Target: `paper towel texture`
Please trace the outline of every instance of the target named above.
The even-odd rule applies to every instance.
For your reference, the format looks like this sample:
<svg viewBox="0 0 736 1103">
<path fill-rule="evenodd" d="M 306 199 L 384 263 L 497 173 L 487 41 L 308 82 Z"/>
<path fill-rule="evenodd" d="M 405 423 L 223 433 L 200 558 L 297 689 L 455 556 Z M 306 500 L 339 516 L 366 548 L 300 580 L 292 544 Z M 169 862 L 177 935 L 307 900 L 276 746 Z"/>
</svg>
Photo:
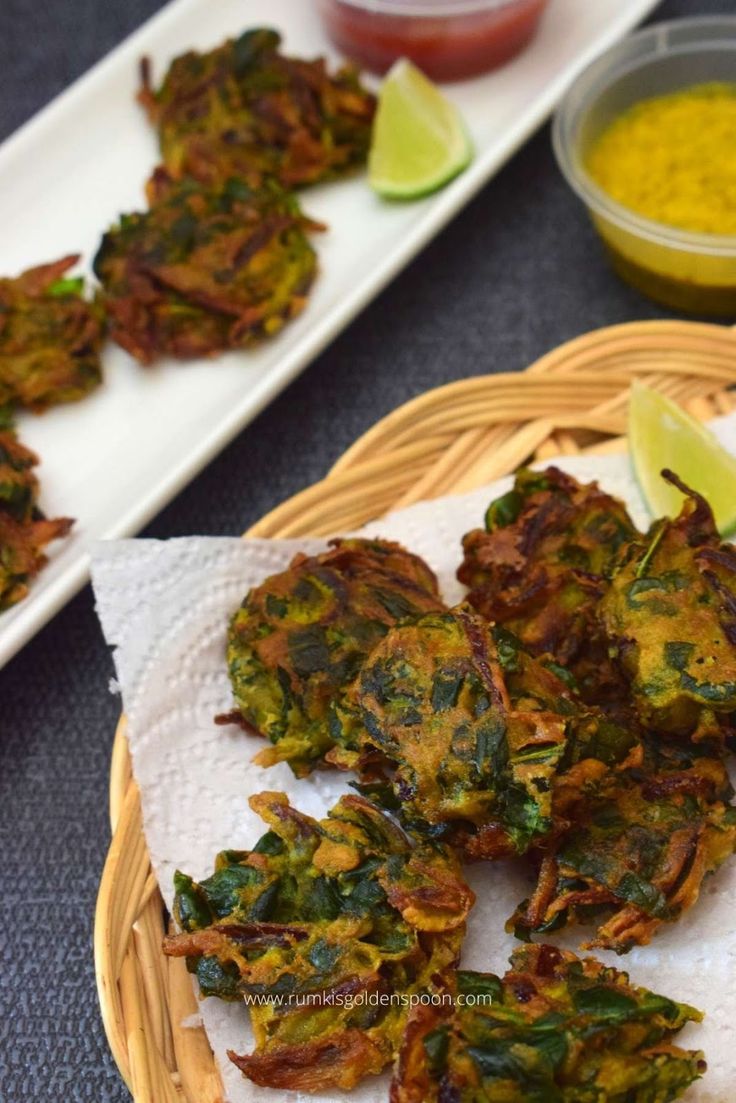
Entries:
<svg viewBox="0 0 736 1103">
<path fill-rule="evenodd" d="M 232 707 L 224 656 L 228 619 L 248 589 L 270 574 L 285 568 L 297 550 L 313 554 L 325 549 L 325 540 L 247 540 L 223 538 L 184 538 L 167 541 L 133 540 L 100 544 L 95 553 L 92 573 L 99 614 L 108 643 L 113 645 L 135 775 L 140 788 L 145 831 L 151 858 L 166 904 L 172 906 L 172 875 L 178 867 L 198 879 L 210 874 L 218 850 L 250 848 L 265 828 L 247 804 L 247 797 L 264 789 L 283 790 L 300 809 L 321 817 L 347 787 L 348 775 L 323 771 L 297 781 L 285 763 L 266 770 L 251 763 L 263 741 L 234 727 L 216 727 L 212 717 Z M 733 1073 L 736 1068 L 736 964 L 736 862 L 707 881 L 699 904 L 677 923 L 663 929 L 651 946 L 635 950 L 622 960 L 602 952 L 601 959 L 629 970 L 634 981 L 706 1011 L 705 1024 L 682 1032 L 682 1045 L 705 1049 L 710 1071 L 687 1095 L 688 1103 L 725 1103 L 732 1098 Z M 418 504 L 366 526 L 362 533 L 397 540 L 426 559 L 437 573 L 444 598 L 454 604 L 464 591 L 455 578 L 463 532 L 480 524 L 488 500 L 509 488 L 510 478 L 468 494 Z M 478 899 L 471 916 L 463 957 L 464 967 L 503 973 L 515 941 L 504 932 L 504 922 L 530 888 L 523 871 L 507 863 L 471 866 L 467 874 Z M 227 1048 L 243 1053 L 252 1047 L 246 1009 L 209 998 L 201 1002 L 202 1018 L 220 1068 L 228 1103 L 273 1103 L 277 1094 L 248 1082 L 226 1057 Z M 636 523 L 645 528 L 649 520 L 626 456 L 563 458 L 557 465 L 585 482 L 596 478 L 604 489 L 625 499 Z M 387 1098 L 388 1076 L 368 1079 L 348 1097 L 356 1103 L 383 1103 Z M 346 1099 L 343 1092 L 314 1096 L 279 1091 L 282 1103 Z M 719 419 L 718 435 L 736 453 L 736 418 Z M 584 936 L 576 929 L 555 941 L 574 950 Z"/>
</svg>

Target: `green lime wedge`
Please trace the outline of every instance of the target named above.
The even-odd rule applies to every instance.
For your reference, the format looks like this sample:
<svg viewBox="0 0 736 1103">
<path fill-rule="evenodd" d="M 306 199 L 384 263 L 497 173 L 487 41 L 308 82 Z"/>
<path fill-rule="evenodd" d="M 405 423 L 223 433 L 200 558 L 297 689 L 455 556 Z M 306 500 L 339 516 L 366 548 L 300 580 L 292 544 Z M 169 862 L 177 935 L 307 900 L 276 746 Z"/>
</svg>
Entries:
<svg viewBox="0 0 736 1103">
<path fill-rule="evenodd" d="M 369 178 L 371 186 L 381 195 L 389 198 L 412 199 L 428 194 L 444 185 L 468 165 L 473 155 L 472 145 L 463 121 L 457 109 L 422 72 L 406 59 L 399 59 L 386 76 L 380 91 L 369 159 Z"/>
<path fill-rule="evenodd" d="M 637 382 L 632 387 L 629 409 L 629 439 L 634 468 L 644 496 L 654 516 L 676 516 L 682 505 L 683 495 L 661 477 L 662 468 L 668 468 L 676 473 L 684 483 L 704 496 L 712 507 L 720 533 L 727 535 L 736 530 L 736 458 L 724 449 L 711 431 L 669 398 Z"/>
</svg>

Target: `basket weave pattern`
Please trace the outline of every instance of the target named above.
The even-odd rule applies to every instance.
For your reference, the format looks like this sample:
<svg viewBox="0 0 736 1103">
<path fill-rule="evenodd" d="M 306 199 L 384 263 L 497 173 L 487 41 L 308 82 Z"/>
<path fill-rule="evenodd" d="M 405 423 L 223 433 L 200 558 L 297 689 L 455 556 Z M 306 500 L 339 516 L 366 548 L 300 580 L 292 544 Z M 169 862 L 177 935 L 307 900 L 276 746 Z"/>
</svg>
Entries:
<svg viewBox="0 0 736 1103">
<path fill-rule="evenodd" d="M 271 537 L 315 536 L 353 529 L 389 511 L 419 500 L 465 491 L 506 474 L 531 458 L 544 459 L 559 455 L 624 451 L 628 392 L 635 377 L 664 392 L 702 419 L 736 410 L 736 332 L 719 326 L 682 322 L 644 322 L 606 328 L 574 340 L 548 354 L 523 373 L 478 376 L 435 389 L 401 407 L 373 427 L 346 452 L 325 479 L 283 503 L 254 526 L 247 535 Z M 115 736 L 110 783 L 110 810 L 113 835 L 100 886 L 95 923 L 95 958 L 99 997 L 108 1040 L 121 1073 L 136 1103 L 219 1103 L 223 1088 L 203 1029 L 182 1028 L 181 1022 L 198 1009 L 183 959 L 164 957 L 160 949 L 165 930 L 165 912 L 146 849 L 138 790 L 131 772 L 123 719 Z"/>
</svg>

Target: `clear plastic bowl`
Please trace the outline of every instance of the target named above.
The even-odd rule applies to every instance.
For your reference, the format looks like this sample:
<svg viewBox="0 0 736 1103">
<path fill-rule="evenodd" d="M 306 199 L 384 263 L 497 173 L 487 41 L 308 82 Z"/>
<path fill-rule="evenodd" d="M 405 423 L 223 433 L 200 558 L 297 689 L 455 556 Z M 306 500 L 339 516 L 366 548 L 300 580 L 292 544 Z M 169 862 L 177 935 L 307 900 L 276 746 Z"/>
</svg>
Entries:
<svg viewBox="0 0 736 1103">
<path fill-rule="evenodd" d="M 696 17 L 658 24 L 639 31 L 602 55 L 576 79 L 557 111 L 553 125 L 553 143 L 559 166 L 574 191 L 583 200 L 619 274 L 650 297 L 678 310 L 727 316 L 736 314 L 736 236 L 692 233 L 644 218 L 614 200 L 592 180 L 585 167 L 586 154 L 599 135 L 616 117 L 641 99 L 662 95 L 696 84 L 715 81 L 736 82 L 736 17 Z"/>
<path fill-rule="evenodd" d="M 318 0 L 319 9 L 331 39 L 345 55 L 372 70 L 383 73 L 398 57 L 408 57 L 432 78 L 440 80 L 464 79 L 498 66 L 519 52 L 533 36 L 548 0 Z"/>
</svg>

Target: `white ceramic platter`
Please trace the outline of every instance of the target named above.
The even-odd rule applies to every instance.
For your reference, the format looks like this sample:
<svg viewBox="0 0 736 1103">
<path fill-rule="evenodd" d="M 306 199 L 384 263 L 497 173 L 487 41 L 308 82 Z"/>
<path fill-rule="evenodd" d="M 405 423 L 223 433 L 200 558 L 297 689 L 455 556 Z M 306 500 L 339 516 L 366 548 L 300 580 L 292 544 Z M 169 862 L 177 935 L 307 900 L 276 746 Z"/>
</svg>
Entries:
<svg viewBox="0 0 736 1103">
<path fill-rule="evenodd" d="M 379 201 L 362 177 L 310 190 L 303 198 L 307 211 L 329 223 L 330 231 L 316 239 L 322 270 L 305 313 L 270 343 L 257 350 L 184 366 L 170 361 L 144 371 L 114 345 L 105 348 L 105 386 L 80 404 L 18 419 L 21 439 L 41 454 L 42 505 L 48 516 L 73 516 L 78 520 L 70 538 L 53 546 L 50 562 L 25 601 L 0 615 L 0 665 L 4 664 L 88 579 L 90 546 L 96 539 L 127 537 L 140 529 L 303 369 L 480 188 L 547 117 L 579 69 L 657 6 L 652 0 L 553 0 L 537 37 L 525 53 L 495 73 L 449 87 L 472 132 L 478 155 L 469 169 L 442 192 L 416 203 L 392 205 Z M 190 47 L 206 49 L 250 26 L 267 24 L 283 32 L 286 50 L 305 57 L 326 53 L 334 57 L 311 0 L 175 0 L 0 147 L 0 272 L 7 275 L 69 253 L 81 252 L 90 262 L 102 232 L 122 211 L 141 209 L 143 184 L 157 158 L 156 140 L 135 100 L 140 56 L 150 55 L 158 78 L 171 58 Z"/>
</svg>

